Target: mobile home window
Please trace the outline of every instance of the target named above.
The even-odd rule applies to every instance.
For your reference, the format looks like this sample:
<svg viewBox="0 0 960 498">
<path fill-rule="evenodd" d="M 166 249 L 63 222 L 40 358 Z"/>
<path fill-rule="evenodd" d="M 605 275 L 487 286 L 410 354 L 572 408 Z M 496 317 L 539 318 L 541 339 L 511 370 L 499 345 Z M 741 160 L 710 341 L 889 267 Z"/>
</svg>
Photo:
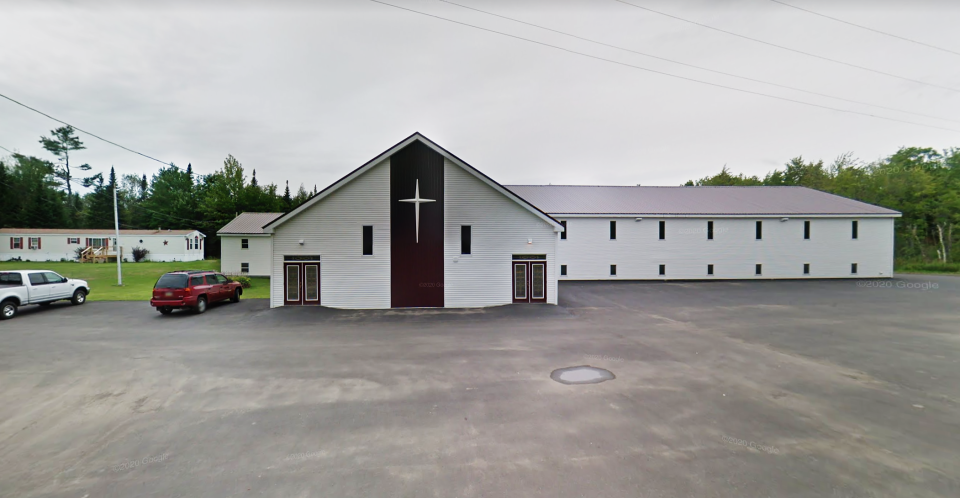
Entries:
<svg viewBox="0 0 960 498">
<path fill-rule="evenodd" d="M 563 220 L 559 222 L 564 229 L 563 233 L 562 231 L 560 237 L 563 240 L 567 239 L 567 220 Z"/>
<path fill-rule="evenodd" d="M 88 238 L 86 242 L 87 242 L 87 247 L 107 247 L 108 243 L 108 239 L 104 238 Z"/>
<path fill-rule="evenodd" d="M 22 249 L 23 247 L 23 241 L 22 237 L 11 237 L 11 249 Z"/>
<path fill-rule="evenodd" d="M 665 264 L 660 264 L 659 267 L 659 275 L 661 276 L 665 276 Z"/>
<path fill-rule="evenodd" d="M 804 263 L 803 266 L 803 274 L 805 275 L 809 275 L 810 273 L 810 264 L 808 263 Z"/>
<path fill-rule="evenodd" d="M 461 255 L 471 255 L 472 246 L 472 226 L 465 225 L 461 227 Z"/>
<path fill-rule="evenodd" d="M 617 270 L 616 265 L 612 265 L 614 264 L 610 265 L 610 275 L 612 276 L 616 276 L 617 274 Z"/>
<path fill-rule="evenodd" d="M 79 237 L 75 238 L 68 238 L 68 244 L 79 244 L 80 242 L 80 241 Z"/>
<path fill-rule="evenodd" d="M 852 263 L 851 266 L 851 274 L 857 274 L 858 272 L 858 264 L 856 263 Z"/>
<path fill-rule="evenodd" d="M 762 264 L 756 264 L 755 267 L 755 274 L 758 275 L 762 275 Z"/>
<path fill-rule="evenodd" d="M 28 248 L 31 249 L 40 249 L 41 245 L 41 241 L 40 237 L 29 237 L 29 243 Z"/>
<path fill-rule="evenodd" d="M 810 240 L 811 226 L 811 222 L 809 221 L 804 221 L 804 234 L 803 238 L 806 240 Z"/>
<path fill-rule="evenodd" d="M 660 240 L 664 240 L 666 231 L 665 226 L 666 221 L 659 221 L 659 238 Z"/>
<path fill-rule="evenodd" d="M 714 265 L 712 264 L 708 264 L 707 267 L 707 275 L 714 275 Z"/>
<path fill-rule="evenodd" d="M 373 226 L 367 225 L 362 227 L 362 255 L 373 255 Z"/>
<path fill-rule="evenodd" d="M 617 237 L 616 236 L 616 221 L 612 220 L 611 222 L 610 220 L 610 239 L 614 241 Z"/>
<path fill-rule="evenodd" d="M 245 239 L 241 239 L 241 249 L 248 249 L 249 247 L 249 239 L 243 238 Z"/>
<path fill-rule="evenodd" d="M 707 239 L 711 241 L 714 237 L 714 231 L 713 233 L 714 226 L 714 222 L 712 221 L 708 221 L 707 224 Z"/>
<path fill-rule="evenodd" d="M 858 222 L 857 220 L 853 220 L 851 225 L 852 231 L 852 239 L 858 239 Z"/>
<path fill-rule="evenodd" d="M 240 268 L 242 273 L 246 274 L 249 273 L 249 263 L 241 263 Z"/>
<path fill-rule="evenodd" d="M 560 268 L 560 275 L 562 276 L 566 276 L 567 274 L 567 265 L 561 265 Z"/>
<path fill-rule="evenodd" d="M 756 234 L 755 236 L 756 240 L 762 240 L 762 221 L 756 221 Z"/>
</svg>

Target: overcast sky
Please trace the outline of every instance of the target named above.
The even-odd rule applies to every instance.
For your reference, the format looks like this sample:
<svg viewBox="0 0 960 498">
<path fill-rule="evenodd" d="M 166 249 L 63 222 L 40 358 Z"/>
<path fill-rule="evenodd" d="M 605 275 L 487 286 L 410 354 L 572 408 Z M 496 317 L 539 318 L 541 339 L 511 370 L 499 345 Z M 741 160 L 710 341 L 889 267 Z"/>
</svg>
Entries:
<svg viewBox="0 0 960 498">
<path fill-rule="evenodd" d="M 154 157 L 207 174 L 221 167 L 226 154 L 232 154 L 263 183 L 325 186 L 417 130 L 503 184 L 564 184 L 673 185 L 718 172 L 725 163 L 734 171 L 762 176 L 797 155 L 828 162 L 848 150 L 865 161 L 887 156 L 902 146 L 960 147 L 959 132 L 834 111 L 710 86 L 607 62 L 363 0 L 234 3 L 160 2 L 0 2 L 0 92 L 74 125 Z M 770 47 L 607 0 L 531 1 L 451 0 L 458 3 L 549 28 L 673 60 L 820 93 L 950 119 L 942 120 L 855 104 L 706 72 L 595 44 L 434 0 L 383 0 L 393 4 L 611 60 L 704 81 L 815 104 L 960 130 L 960 92 L 890 77 Z M 628 0 L 669 14 L 815 54 L 941 86 L 960 89 L 960 56 L 858 29 L 765 0 L 664 1 Z M 784 0 L 797 6 L 960 52 L 960 1 Z M 60 124 L 0 98 L 0 147 L 53 159 L 37 141 Z M 75 154 L 72 163 L 87 162 L 97 170 L 152 174 L 161 165 L 82 134 L 88 149 Z"/>
</svg>

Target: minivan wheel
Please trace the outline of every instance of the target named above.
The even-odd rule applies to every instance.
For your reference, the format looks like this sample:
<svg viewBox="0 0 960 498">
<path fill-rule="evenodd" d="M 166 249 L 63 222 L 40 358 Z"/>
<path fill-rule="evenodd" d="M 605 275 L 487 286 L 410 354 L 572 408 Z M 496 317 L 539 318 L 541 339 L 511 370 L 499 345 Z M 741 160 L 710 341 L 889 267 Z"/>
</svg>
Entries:
<svg viewBox="0 0 960 498">
<path fill-rule="evenodd" d="M 201 314 L 205 312 L 207 308 L 207 298 L 202 296 L 198 298 L 196 306 L 195 305 L 194 310 L 197 314 Z"/>
<path fill-rule="evenodd" d="M 77 289 L 73 295 L 71 302 L 74 305 L 83 305 L 86 301 L 86 292 L 82 289 Z"/>
<path fill-rule="evenodd" d="M 11 300 L 9 300 L 0 304 L 0 320 L 4 320 L 13 318 L 17 314 L 18 308 L 15 302 Z"/>
<path fill-rule="evenodd" d="M 241 292 L 240 288 L 236 289 L 233 295 L 230 300 L 232 303 L 236 303 L 240 301 Z"/>
</svg>

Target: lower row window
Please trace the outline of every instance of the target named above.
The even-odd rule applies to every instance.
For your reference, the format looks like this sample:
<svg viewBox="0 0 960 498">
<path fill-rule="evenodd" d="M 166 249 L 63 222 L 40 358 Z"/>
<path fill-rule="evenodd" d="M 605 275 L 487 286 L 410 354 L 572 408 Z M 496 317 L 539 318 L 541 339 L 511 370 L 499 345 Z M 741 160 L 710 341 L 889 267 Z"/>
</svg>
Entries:
<svg viewBox="0 0 960 498">
<path fill-rule="evenodd" d="M 249 273 L 249 263 L 241 263 L 240 267 L 241 273 L 245 273 L 243 274 Z"/>
<path fill-rule="evenodd" d="M 562 276 L 566 276 L 567 274 L 567 265 L 560 265 L 560 275 Z"/>
<path fill-rule="evenodd" d="M 616 276 L 617 274 L 617 270 L 616 265 L 610 265 L 610 275 L 612 276 Z"/>
</svg>

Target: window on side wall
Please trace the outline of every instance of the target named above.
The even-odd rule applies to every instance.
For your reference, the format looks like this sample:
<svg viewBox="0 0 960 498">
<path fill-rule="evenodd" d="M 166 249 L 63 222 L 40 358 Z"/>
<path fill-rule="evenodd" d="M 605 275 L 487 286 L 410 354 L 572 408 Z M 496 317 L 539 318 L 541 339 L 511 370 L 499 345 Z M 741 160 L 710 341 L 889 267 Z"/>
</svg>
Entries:
<svg viewBox="0 0 960 498">
<path fill-rule="evenodd" d="M 852 235 L 852 239 L 858 239 L 858 221 L 853 219 L 851 227 Z"/>
<path fill-rule="evenodd" d="M 249 239 L 241 239 L 241 249 L 248 249 L 249 247 Z"/>
<path fill-rule="evenodd" d="M 665 240 L 666 229 L 665 226 L 666 222 L 664 221 L 659 221 L 659 240 Z"/>
<path fill-rule="evenodd" d="M 29 243 L 28 248 L 34 250 L 40 249 L 41 247 L 41 238 L 39 237 L 29 237 Z"/>
<path fill-rule="evenodd" d="M 23 238 L 21 237 L 11 237 L 11 249 L 23 249 Z"/>
<path fill-rule="evenodd" d="M 762 221 L 756 221 L 755 236 L 756 240 L 762 240 Z"/>
<path fill-rule="evenodd" d="M 616 265 L 612 265 L 614 264 L 610 265 L 610 275 L 612 276 L 616 276 L 617 274 L 617 269 Z"/>
<path fill-rule="evenodd" d="M 249 263 L 241 263 L 240 267 L 241 273 L 245 274 L 249 273 Z"/>
<path fill-rule="evenodd" d="M 561 220 L 560 223 L 564 230 L 561 234 L 560 238 L 563 240 L 567 239 L 567 221 L 565 220 Z"/>
<path fill-rule="evenodd" d="M 666 265 L 664 264 L 660 264 L 659 267 L 659 275 L 661 276 L 665 276 L 666 272 Z"/>
<path fill-rule="evenodd" d="M 472 254 L 472 227 L 468 225 L 462 225 L 461 228 L 461 255 L 468 255 Z"/>
<path fill-rule="evenodd" d="M 616 240 L 617 236 L 616 231 L 616 221 L 612 220 L 610 222 L 610 240 Z"/>
<path fill-rule="evenodd" d="M 373 255 L 373 226 L 369 225 L 362 226 L 362 255 Z"/>
<path fill-rule="evenodd" d="M 811 228 L 811 223 L 808 219 L 807 221 L 804 221 L 804 237 L 802 237 L 806 240 L 810 240 Z"/>
<path fill-rule="evenodd" d="M 707 267 L 707 275 L 714 275 L 714 265 L 712 264 L 708 264 Z"/>
<path fill-rule="evenodd" d="M 567 276 L 567 265 L 561 265 L 560 268 L 560 275 L 563 276 Z"/>
</svg>

